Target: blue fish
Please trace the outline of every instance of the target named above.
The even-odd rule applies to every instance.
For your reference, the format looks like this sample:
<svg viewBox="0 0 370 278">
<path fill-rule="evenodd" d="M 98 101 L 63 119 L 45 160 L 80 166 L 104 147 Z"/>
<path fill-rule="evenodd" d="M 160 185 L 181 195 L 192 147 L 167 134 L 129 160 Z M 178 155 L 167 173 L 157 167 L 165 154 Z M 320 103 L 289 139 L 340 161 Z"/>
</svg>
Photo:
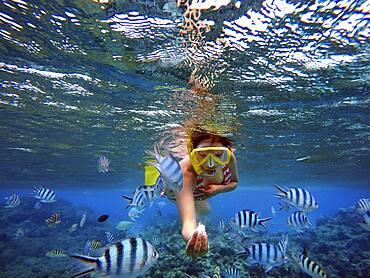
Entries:
<svg viewBox="0 0 370 278">
<path fill-rule="evenodd" d="M 175 157 L 170 154 L 163 157 L 160 153 L 159 145 L 155 144 L 153 152 L 147 151 L 148 154 L 154 156 L 157 162 L 149 162 L 149 164 L 153 165 L 160 173 L 164 183 L 167 189 L 173 190 L 178 192 L 181 191 L 183 184 L 183 177 L 181 168 L 179 162 L 175 158 Z"/>
</svg>

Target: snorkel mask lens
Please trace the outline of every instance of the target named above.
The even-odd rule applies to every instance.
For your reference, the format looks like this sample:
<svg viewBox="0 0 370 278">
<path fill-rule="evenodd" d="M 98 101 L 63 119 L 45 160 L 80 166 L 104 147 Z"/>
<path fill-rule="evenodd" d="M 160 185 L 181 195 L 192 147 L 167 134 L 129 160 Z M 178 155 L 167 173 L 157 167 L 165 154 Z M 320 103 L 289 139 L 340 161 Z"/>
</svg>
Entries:
<svg viewBox="0 0 370 278">
<path fill-rule="evenodd" d="M 225 147 L 203 147 L 201 148 L 197 148 L 193 150 L 190 154 L 190 158 L 192 163 L 195 168 L 199 168 L 202 165 L 206 163 L 206 164 L 209 168 L 213 168 L 217 165 L 225 165 L 229 163 L 231 158 L 231 154 L 232 152 L 229 148 Z"/>
</svg>

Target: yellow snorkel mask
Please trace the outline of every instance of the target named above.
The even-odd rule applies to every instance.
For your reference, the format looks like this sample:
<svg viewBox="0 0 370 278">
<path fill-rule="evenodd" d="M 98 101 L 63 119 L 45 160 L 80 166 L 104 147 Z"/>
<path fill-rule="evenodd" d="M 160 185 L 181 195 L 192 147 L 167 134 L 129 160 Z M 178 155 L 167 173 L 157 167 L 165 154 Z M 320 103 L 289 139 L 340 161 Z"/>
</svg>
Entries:
<svg viewBox="0 0 370 278">
<path fill-rule="evenodd" d="M 204 165 L 208 166 L 210 168 L 220 165 L 221 166 L 229 164 L 232 154 L 232 150 L 226 147 L 202 147 L 193 149 L 190 153 L 189 157 L 196 173 L 200 175 L 203 171 L 201 166 Z"/>
</svg>

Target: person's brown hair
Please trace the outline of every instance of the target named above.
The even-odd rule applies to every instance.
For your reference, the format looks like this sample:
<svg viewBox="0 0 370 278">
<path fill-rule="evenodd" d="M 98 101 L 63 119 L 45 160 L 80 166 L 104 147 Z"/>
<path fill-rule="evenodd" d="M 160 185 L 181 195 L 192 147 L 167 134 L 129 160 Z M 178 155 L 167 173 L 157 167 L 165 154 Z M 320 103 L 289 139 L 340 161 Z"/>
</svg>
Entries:
<svg viewBox="0 0 370 278">
<path fill-rule="evenodd" d="M 204 130 L 198 130 L 200 129 L 196 130 L 193 130 L 188 136 L 188 150 L 189 152 L 195 148 L 196 148 L 198 144 L 202 141 L 206 139 L 211 139 L 211 142 L 219 142 L 226 147 L 231 148 L 233 144 L 232 140 L 224 136 L 219 135 L 217 134 L 208 132 Z"/>
</svg>

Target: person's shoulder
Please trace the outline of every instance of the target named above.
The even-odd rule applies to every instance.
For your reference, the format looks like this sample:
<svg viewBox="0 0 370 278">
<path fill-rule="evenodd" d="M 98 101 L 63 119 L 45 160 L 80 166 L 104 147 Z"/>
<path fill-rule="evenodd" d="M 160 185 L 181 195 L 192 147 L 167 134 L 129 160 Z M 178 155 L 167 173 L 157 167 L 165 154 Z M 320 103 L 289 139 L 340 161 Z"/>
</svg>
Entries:
<svg viewBox="0 0 370 278">
<path fill-rule="evenodd" d="M 184 158 L 184 159 L 180 161 L 180 165 L 183 172 L 183 174 L 190 175 L 196 175 L 195 171 L 194 170 L 191 162 L 189 158 L 190 157 L 188 157 Z"/>
<path fill-rule="evenodd" d="M 191 163 L 189 156 L 185 156 L 179 163 L 181 167 L 184 167 L 192 164 Z"/>
</svg>

